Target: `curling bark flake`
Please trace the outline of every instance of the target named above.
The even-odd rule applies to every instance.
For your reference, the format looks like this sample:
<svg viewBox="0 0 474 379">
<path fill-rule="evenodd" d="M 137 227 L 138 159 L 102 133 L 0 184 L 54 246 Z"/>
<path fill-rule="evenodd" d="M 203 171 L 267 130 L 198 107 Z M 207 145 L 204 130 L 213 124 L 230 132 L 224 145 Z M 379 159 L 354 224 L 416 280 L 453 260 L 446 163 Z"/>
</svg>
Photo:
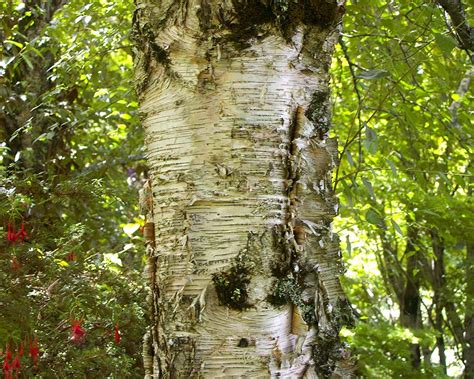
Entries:
<svg viewBox="0 0 474 379">
<path fill-rule="evenodd" d="M 331 222 L 337 211 L 337 202 L 331 188 L 331 173 L 337 162 L 337 142 L 327 137 L 330 120 L 328 72 L 343 10 L 342 4 L 330 0 L 280 1 L 250 0 L 181 0 L 139 1 L 134 17 L 135 62 L 136 86 L 140 101 L 151 175 L 155 234 L 154 247 L 150 243 L 148 272 L 151 283 L 151 327 L 145 338 L 144 359 L 147 378 L 229 378 L 236 377 L 325 378 L 334 375 L 349 377 L 353 371 L 348 354 L 338 337 L 340 327 L 353 321 L 351 311 L 337 277 L 341 272 L 339 241 L 331 230 Z"/>
</svg>

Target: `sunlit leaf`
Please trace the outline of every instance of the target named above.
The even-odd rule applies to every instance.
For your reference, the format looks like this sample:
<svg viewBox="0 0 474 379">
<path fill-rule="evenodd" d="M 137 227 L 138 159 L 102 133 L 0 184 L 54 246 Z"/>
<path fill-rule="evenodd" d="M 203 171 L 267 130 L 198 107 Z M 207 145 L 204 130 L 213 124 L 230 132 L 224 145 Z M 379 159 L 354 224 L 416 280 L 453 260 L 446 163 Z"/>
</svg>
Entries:
<svg viewBox="0 0 474 379">
<path fill-rule="evenodd" d="M 140 224 L 136 223 L 128 223 L 123 226 L 123 231 L 130 237 L 140 228 Z"/>
<path fill-rule="evenodd" d="M 399 235 L 403 236 L 403 233 L 399 225 L 392 219 L 391 218 L 391 223 L 395 230 Z"/>
<path fill-rule="evenodd" d="M 371 69 L 373 70 L 363 71 L 361 72 L 355 77 L 359 79 L 372 80 L 384 78 L 390 76 L 390 74 L 388 71 L 381 69 Z"/>
<path fill-rule="evenodd" d="M 5 41 L 4 39 L 4 43 L 10 44 L 15 46 L 21 49 L 24 45 L 22 43 L 15 41 L 6 39 Z"/>
</svg>

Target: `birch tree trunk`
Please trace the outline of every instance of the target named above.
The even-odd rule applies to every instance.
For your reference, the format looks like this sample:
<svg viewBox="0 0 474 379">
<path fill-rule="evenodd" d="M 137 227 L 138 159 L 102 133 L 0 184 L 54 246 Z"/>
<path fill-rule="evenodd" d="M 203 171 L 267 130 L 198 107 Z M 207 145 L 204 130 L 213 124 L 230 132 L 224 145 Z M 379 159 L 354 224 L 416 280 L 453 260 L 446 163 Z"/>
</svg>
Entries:
<svg viewBox="0 0 474 379">
<path fill-rule="evenodd" d="M 341 326 L 352 322 L 351 309 L 342 291 L 338 277 L 342 271 L 338 238 L 330 230 L 338 205 L 331 188 L 331 173 L 337 162 L 337 142 L 327 137 L 330 121 L 328 72 L 344 8 L 334 0 L 277 1 L 261 0 L 138 0 L 134 20 L 136 86 L 145 130 L 151 180 L 143 201 L 147 216 L 145 233 L 148 240 L 151 319 L 150 332 L 145 336 L 144 359 L 147 378 L 267 378 L 326 378 L 332 375 L 350 377 L 352 369 L 347 352 L 338 337 Z"/>
</svg>

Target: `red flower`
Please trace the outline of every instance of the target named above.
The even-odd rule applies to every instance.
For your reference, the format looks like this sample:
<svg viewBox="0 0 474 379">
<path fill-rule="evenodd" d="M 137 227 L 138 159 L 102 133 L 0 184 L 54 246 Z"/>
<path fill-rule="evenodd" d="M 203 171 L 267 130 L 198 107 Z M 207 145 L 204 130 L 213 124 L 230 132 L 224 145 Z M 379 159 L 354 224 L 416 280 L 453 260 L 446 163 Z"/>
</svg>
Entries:
<svg viewBox="0 0 474 379">
<path fill-rule="evenodd" d="M 76 256 L 75 252 L 71 252 L 67 254 L 65 259 L 67 259 L 65 260 L 69 262 L 73 261 L 76 261 L 77 256 Z"/>
<path fill-rule="evenodd" d="M 21 368 L 20 359 L 19 361 L 18 354 L 13 361 L 11 366 L 14 370 L 18 370 L 18 372 Z"/>
<path fill-rule="evenodd" d="M 6 356 L 4 362 L 3 366 L 3 370 L 5 375 L 5 379 L 7 379 L 11 377 L 11 375 L 10 377 L 12 367 L 10 365 Z"/>
<path fill-rule="evenodd" d="M 10 370 L 11 369 L 11 365 L 10 367 L 8 357 L 5 357 L 4 363 L 3 366 L 3 370 L 6 371 Z"/>
<path fill-rule="evenodd" d="M 24 353 L 24 345 L 22 340 L 20 343 L 18 354 L 21 356 L 19 357 L 23 357 Z"/>
<path fill-rule="evenodd" d="M 7 239 L 9 242 L 14 243 L 17 241 L 17 236 L 13 227 L 9 222 L 8 225 Z"/>
<path fill-rule="evenodd" d="M 7 240 L 14 244 L 20 239 L 23 243 L 27 236 L 27 232 L 26 232 L 24 223 L 21 224 L 21 229 L 17 232 L 16 232 L 14 227 L 9 223 L 8 224 Z"/>
<path fill-rule="evenodd" d="M 116 324 L 115 327 L 114 339 L 116 344 L 119 344 L 121 340 L 121 336 L 119 330 L 118 324 Z"/>
<path fill-rule="evenodd" d="M 22 223 L 21 226 L 20 230 L 16 233 L 16 239 L 21 239 L 22 241 L 23 242 L 27 236 L 27 232 L 26 234 L 24 223 Z"/>
<path fill-rule="evenodd" d="M 37 338 L 33 339 L 35 340 L 30 341 L 30 354 L 33 359 L 35 367 L 37 367 L 37 364 L 39 351 Z"/>
<path fill-rule="evenodd" d="M 85 332 L 82 328 L 81 323 L 82 325 L 82 320 L 73 320 L 71 329 L 72 329 L 71 337 L 71 341 L 76 344 L 82 343 L 84 341 L 85 337 Z"/>
</svg>

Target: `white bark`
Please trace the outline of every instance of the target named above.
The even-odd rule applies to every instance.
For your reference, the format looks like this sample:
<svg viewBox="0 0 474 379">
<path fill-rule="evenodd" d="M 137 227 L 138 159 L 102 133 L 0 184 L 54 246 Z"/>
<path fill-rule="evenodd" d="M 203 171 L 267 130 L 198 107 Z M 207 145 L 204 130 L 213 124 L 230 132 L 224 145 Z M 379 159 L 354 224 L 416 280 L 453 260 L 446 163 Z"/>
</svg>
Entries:
<svg viewBox="0 0 474 379">
<path fill-rule="evenodd" d="M 236 5 L 229 1 L 162 1 L 160 6 L 138 3 L 135 25 L 137 43 L 142 45 L 136 54 L 136 78 L 146 136 L 153 195 L 153 213 L 147 214 L 155 226 L 155 240 L 149 245 L 150 261 L 149 272 L 153 293 L 151 300 L 153 325 L 147 339 L 153 344 L 144 357 L 148 377 L 202 377 L 207 378 L 256 377 L 311 378 L 330 376 L 333 361 L 342 361 L 345 353 L 336 335 L 348 311 L 339 282 L 339 240 L 330 232 L 331 221 L 337 211 L 337 203 L 331 191 L 331 170 L 336 163 L 336 142 L 325 137 L 330 116 L 328 105 L 328 67 L 338 32 L 336 23 L 297 23 L 285 37 L 275 22 L 262 23 L 248 33 L 238 34 L 239 26 L 245 31 L 245 21 L 238 20 Z"/>
</svg>

